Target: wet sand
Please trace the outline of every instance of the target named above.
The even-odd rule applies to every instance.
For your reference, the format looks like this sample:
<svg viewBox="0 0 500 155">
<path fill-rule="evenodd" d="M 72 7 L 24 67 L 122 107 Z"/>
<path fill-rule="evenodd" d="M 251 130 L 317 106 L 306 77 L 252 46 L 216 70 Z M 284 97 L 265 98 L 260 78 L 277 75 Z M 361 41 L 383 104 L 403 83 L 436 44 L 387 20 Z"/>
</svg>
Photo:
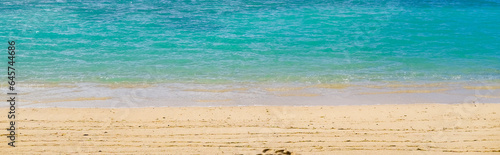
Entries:
<svg viewBox="0 0 500 155">
<path fill-rule="evenodd" d="M 28 85 L 19 88 L 21 91 L 17 105 L 21 108 L 51 108 L 55 107 L 68 108 L 132 108 L 155 107 L 181 107 L 192 106 L 205 107 L 212 106 L 216 107 L 221 106 L 321 106 L 356 105 L 399 104 L 430 103 L 500 103 L 500 83 L 458 83 L 402 84 L 370 85 L 354 84 L 350 85 L 342 84 L 299 84 L 295 85 L 279 84 L 266 85 L 262 84 L 240 84 L 236 85 L 224 84 L 185 84 L 181 83 L 155 84 L 111 84 L 78 83 L 74 84 L 50 84 Z M 0 94 L 0 97 L 7 98 L 6 94 Z M 0 106 L 1 108 L 8 105 Z"/>
<path fill-rule="evenodd" d="M 118 109 L 98 108 L 19 108 L 17 112 L 17 147 L 13 148 L 7 145 L 8 139 L 6 129 L 2 134 L 0 149 L 0 154 L 113 154 L 117 153 L 134 154 L 260 154 L 279 151 L 296 154 L 439 154 L 456 152 L 463 153 L 500 153 L 500 104 L 401 104 L 397 105 L 319 106 L 305 107 L 283 106 L 204 107 L 122 108 Z M 8 128 L 7 117 L 0 117 L 3 127 Z M 2 107 L 2 113 L 7 113 L 8 109 Z"/>
</svg>

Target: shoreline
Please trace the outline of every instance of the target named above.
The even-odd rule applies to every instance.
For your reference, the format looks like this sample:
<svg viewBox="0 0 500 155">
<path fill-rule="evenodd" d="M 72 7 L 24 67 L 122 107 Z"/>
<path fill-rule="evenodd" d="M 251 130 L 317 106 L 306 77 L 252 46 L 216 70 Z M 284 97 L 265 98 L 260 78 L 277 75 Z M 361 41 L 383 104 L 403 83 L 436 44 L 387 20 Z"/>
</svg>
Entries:
<svg viewBox="0 0 500 155">
<path fill-rule="evenodd" d="M 421 153 L 438 154 L 453 152 L 464 153 L 490 153 L 500 151 L 500 114 L 496 109 L 500 109 L 500 104 L 413 104 L 326 106 L 299 107 L 291 106 L 251 106 L 229 107 L 160 107 L 138 108 L 19 108 L 17 116 L 18 147 L 11 148 L 6 145 L 0 145 L 0 152 L 49 153 L 82 153 L 86 154 L 129 153 L 139 151 L 145 154 L 153 154 L 163 152 L 189 154 L 257 154 L 266 149 L 278 150 L 283 149 L 298 154 L 329 154 L 333 153 L 352 154 L 368 153 L 381 154 Z M 7 138 L 2 138 L 0 142 L 7 144 Z M 1 117 L 0 122 L 7 122 L 6 117 Z M 5 112 L 9 109 L 1 108 Z"/>
<path fill-rule="evenodd" d="M 244 85 L 198 84 L 181 84 L 177 83 L 136 85 L 106 85 L 94 83 L 60 84 L 56 85 L 46 84 L 18 86 L 19 101 L 17 105 L 22 108 L 52 107 L 83 108 L 117 108 L 140 107 L 189 107 L 193 106 L 206 107 L 229 106 L 321 106 L 354 105 L 399 104 L 432 103 L 454 104 L 461 103 L 500 103 L 500 83 L 437 83 L 419 84 L 395 83 L 384 85 L 310 84 L 284 85 L 283 84 L 265 85 L 250 84 Z M 4 92 L 0 96 L 7 97 Z"/>
</svg>

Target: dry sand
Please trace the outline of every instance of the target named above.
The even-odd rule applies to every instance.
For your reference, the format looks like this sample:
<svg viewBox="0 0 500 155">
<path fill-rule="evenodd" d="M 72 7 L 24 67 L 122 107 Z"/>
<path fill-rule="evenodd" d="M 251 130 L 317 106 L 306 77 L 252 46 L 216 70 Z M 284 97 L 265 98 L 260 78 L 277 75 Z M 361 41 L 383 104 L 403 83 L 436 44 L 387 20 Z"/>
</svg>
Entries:
<svg viewBox="0 0 500 155">
<path fill-rule="evenodd" d="M 236 107 L 180 107 L 111 109 L 101 108 L 40 108 L 18 109 L 17 114 L 17 147 L 13 148 L 7 145 L 6 129 L 2 133 L 0 154 L 113 154 L 117 153 L 128 154 L 258 154 L 267 149 L 291 151 L 295 154 L 437 154 L 458 152 L 463 153 L 485 153 L 494 154 L 500 152 L 500 104 L 412 104 L 408 105 L 327 106 L 305 107 L 279 106 L 275 107 L 262 106 Z M 7 115 L 0 117 L 1 124 L 7 129 Z M 7 109 L 3 108 L 2 113 L 7 114 Z"/>
</svg>

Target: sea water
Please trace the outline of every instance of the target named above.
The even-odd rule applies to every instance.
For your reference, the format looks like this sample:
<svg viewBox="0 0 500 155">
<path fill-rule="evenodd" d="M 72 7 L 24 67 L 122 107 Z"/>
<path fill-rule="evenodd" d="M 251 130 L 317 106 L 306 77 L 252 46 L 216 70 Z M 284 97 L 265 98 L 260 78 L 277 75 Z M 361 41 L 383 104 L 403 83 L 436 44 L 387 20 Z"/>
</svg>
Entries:
<svg viewBox="0 0 500 155">
<path fill-rule="evenodd" d="M 0 39 L 5 49 L 0 55 L 5 57 L 3 67 L 7 66 L 7 40 L 16 40 L 16 54 L 17 80 L 24 82 L 50 82 L 63 83 L 67 82 L 114 83 L 139 82 L 158 83 L 220 83 L 224 84 L 243 83 L 343 83 L 398 81 L 402 82 L 497 81 L 500 77 L 500 0 L 458 0 L 454 1 L 442 0 L 310 0 L 306 1 L 286 0 L 144 1 L 101 0 L 97 1 L 75 1 L 71 0 L 43 1 L 0 1 Z"/>
</svg>

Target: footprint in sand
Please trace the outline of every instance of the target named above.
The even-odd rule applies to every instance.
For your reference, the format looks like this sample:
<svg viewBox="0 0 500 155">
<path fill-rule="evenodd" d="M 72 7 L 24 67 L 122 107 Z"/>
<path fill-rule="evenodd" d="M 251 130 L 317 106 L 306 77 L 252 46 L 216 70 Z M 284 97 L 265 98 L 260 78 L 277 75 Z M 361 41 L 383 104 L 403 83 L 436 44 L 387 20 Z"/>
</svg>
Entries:
<svg viewBox="0 0 500 155">
<path fill-rule="evenodd" d="M 256 154 L 259 155 L 296 155 L 296 154 L 291 152 L 284 149 L 276 150 L 266 148 L 266 149 L 263 150 L 262 153 Z"/>
</svg>

